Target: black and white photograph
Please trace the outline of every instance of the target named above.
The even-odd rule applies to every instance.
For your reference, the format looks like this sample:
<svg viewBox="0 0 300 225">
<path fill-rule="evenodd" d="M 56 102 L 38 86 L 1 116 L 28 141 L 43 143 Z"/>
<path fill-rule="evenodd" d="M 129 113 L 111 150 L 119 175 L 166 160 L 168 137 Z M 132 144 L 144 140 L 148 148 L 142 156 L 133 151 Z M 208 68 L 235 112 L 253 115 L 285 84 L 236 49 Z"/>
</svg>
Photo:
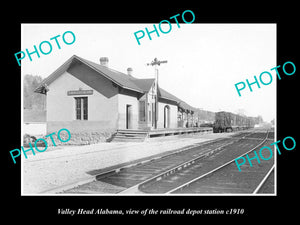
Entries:
<svg viewBox="0 0 300 225">
<path fill-rule="evenodd" d="M 23 113 L 22 136 L 26 157 L 21 156 L 22 166 L 22 195 L 162 195 L 166 194 L 185 195 L 229 195 L 276 194 L 276 171 L 274 145 L 276 119 L 276 71 L 271 69 L 276 67 L 276 24 L 213 24 L 173 23 L 165 22 L 157 26 L 150 24 L 22 24 L 22 49 L 26 48 L 25 57 L 21 60 L 23 84 Z M 133 34 L 137 31 L 150 35 L 139 39 Z M 286 64 L 286 69 L 290 74 L 294 64 Z M 167 34 L 160 32 L 172 30 Z"/>
<path fill-rule="evenodd" d="M 143 223 L 180 222 L 215 223 L 215 219 L 224 223 L 240 222 L 271 223 L 282 218 L 292 219 L 297 216 L 298 208 L 296 204 L 298 163 L 297 138 L 298 131 L 297 86 L 297 56 L 296 46 L 297 30 L 295 15 L 296 6 L 288 2 L 276 3 L 267 6 L 250 2 L 212 4 L 200 2 L 194 5 L 162 4 L 164 2 L 113 2 L 113 7 L 103 2 L 71 2 L 66 8 L 61 4 L 47 2 L 36 5 L 28 2 L 26 6 L 6 7 L 8 12 L 3 15 L 3 41 L 2 108 L 5 115 L 3 122 L 3 171 L 2 185 L 5 189 L 4 210 L 2 214 L 13 222 L 19 217 L 25 222 L 86 223 L 131 223 L 139 220 Z"/>
</svg>

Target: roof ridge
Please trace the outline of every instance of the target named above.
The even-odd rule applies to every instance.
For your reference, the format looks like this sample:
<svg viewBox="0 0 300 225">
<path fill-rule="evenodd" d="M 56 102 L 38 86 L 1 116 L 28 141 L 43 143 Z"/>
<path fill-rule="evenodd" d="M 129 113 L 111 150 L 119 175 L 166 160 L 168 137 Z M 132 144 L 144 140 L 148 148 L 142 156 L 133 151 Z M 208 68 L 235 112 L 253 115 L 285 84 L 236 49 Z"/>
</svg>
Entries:
<svg viewBox="0 0 300 225">
<path fill-rule="evenodd" d="M 43 93 L 45 88 L 49 85 L 61 75 L 68 70 L 69 66 L 72 65 L 74 59 L 75 59 L 86 65 L 99 74 L 105 77 L 118 85 L 123 88 L 131 90 L 142 93 L 148 92 L 153 84 L 156 78 L 136 78 L 116 70 L 109 67 L 104 66 L 91 61 L 80 57 L 75 54 L 67 60 L 46 78 L 42 80 L 38 87 L 33 91 Z M 158 86 L 159 93 L 159 97 L 170 100 L 176 102 L 179 106 L 190 109 L 194 108 L 187 103 L 169 92 Z"/>
<path fill-rule="evenodd" d="M 122 87 L 124 87 L 128 89 L 132 89 L 136 91 L 143 92 L 145 92 L 141 89 L 136 85 L 130 79 L 126 79 L 128 75 L 126 75 L 126 74 L 116 70 L 109 67 L 104 66 L 96 63 L 92 61 L 78 57 L 79 59 L 95 69 L 98 73 L 100 73 L 107 78 L 111 80 L 117 84 Z M 134 84 L 134 88 L 126 86 L 127 85 L 122 84 L 118 81 L 112 77 L 108 75 L 104 72 L 99 69 L 98 67 L 99 67 L 104 70 L 108 70 L 112 72 L 122 76 L 121 78 L 124 82 L 125 79 L 131 83 L 133 86 Z"/>
</svg>

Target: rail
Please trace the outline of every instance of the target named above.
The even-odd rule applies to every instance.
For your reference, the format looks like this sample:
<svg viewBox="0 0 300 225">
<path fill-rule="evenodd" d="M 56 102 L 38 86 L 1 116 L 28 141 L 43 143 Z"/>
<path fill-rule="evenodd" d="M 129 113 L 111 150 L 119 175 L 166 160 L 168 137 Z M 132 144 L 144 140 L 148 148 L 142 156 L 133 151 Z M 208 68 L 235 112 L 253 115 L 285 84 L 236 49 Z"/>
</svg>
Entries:
<svg viewBox="0 0 300 225">
<path fill-rule="evenodd" d="M 253 194 L 257 194 L 260 190 L 261 188 L 264 184 L 272 172 L 275 168 L 275 165 L 272 166 L 272 167 L 262 180 L 255 190 L 254 190 Z"/>
<path fill-rule="evenodd" d="M 189 181 L 165 193 L 166 194 L 171 194 L 179 190 L 181 190 L 186 187 L 195 182 L 217 171 L 232 163 L 235 159 L 243 156 L 253 151 L 260 146 L 266 141 L 268 137 L 269 131 L 267 131 L 267 134 L 264 140 L 256 146 L 247 152 L 241 155 L 218 167 L 204 174 Z"/>
<path fill-rule="evenodd" d="M 158 181 L 167 176 L 181 170 L 182 169 L 193 164 L 197 161 L 204 157 L 208 156 L 219 150 L 224 147 L 240 140 L 241 138 L 239 139 L 234 139 L 234 140 L 230 142 L 217 147 L 212 150 L 207 151 L 200 155 L 194 158 L 184 162 L 170 169 L 150 178 L 123 191 L 118 193 L 119 194 L 139 193 L 142 192 L 139 190 L 149 183 L 153 182 L 154 181 Z M 212 141 L 205 142 L 207 143 L 213 142 L 216 140 L 212 140 Z M 249 135 L 251 135 L 251 132 L 250 134 L 246 134 L 243 138 Z M 192 146 L 195 147 L 197 146 Z"/>
</svg>

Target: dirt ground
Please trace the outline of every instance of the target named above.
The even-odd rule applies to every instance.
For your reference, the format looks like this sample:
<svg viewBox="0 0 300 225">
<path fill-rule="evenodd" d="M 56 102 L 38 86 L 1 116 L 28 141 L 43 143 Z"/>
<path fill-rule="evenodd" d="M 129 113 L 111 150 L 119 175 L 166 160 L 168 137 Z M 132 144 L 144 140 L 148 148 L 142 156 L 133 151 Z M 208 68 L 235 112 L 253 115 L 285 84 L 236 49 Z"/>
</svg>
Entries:
<svg viewBox="0 0 300 225">
<path fill-rule="evenodd" d="M 61 186 L 85 181 L 94 178 L 88 173 L 91 171 L 102 169 L 124 163 L 126 163 L 155 155 L 172 151 L 197 143 L 232 135 L 232 133 L 209 133 L 207 134 L 189 134 L 163 137 L 151 138 L 143 142 L 121 142 L 103 143 L 81 146 L 59 146 L 50 148 L 43 152 L 32 155 L 28 155 L 28 158 L 22 157 L 22 168 L 21 172 L 22 176 L 22 195 L 35 195 L 41 193 L 47 193 L 47 190 L 55 189 Z"/>
</svg>

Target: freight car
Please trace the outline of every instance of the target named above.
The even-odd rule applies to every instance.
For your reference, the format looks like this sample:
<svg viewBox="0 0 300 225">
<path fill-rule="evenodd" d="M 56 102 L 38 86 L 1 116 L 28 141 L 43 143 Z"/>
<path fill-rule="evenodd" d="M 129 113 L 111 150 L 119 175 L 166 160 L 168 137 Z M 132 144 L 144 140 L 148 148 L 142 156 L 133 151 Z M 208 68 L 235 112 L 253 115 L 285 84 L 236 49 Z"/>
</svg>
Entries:
<svg viewBox="0 0 300 225">
<path fill-rule="evenodd" d="M 215 115 L 215 121 L 213 127 L 213 131 L 214 133 L 225 132 L 229 132 L 253 128 L 255 124 L 256 123 L 254 118 L 252 117 L 248 117 L 235 114 L 234 114 L 230 112 L 220 111 L 222 112 L 216 112 Z"/>
</svg>

